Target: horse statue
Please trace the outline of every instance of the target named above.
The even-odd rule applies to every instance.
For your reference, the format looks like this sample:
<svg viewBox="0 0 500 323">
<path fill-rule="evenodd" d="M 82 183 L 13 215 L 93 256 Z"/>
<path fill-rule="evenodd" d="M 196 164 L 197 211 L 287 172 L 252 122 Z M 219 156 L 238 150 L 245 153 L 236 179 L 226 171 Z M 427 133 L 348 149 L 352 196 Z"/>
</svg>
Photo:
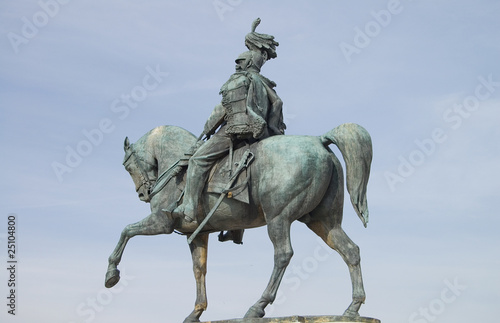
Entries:
<svg viewBox="0 0 500 323">
<path fill-rule="evenodd" d="M 184 322 L 197 322 L 207 307 L 205 283 L 208 239 L 210 233 L 259 227 L 267 225 L 269 237 L 274 245 L 274 267 L 269 282 L 260 299 L 247 311 L 245 318 L 262 318 L 265 314 L 264 308 L 275 300 L 278 288 L 293 254 L 290 237 L 291 223 L 297 220 L 304 223 L 330 247 L 339 253 L 348 266 L 352 283 L 352 301 L 343 314 L 348 317 L 357 317 L 361 305 L 366 300 L 362 279 L 359 248 L 346 234 L 341 227 L 343 212 L 344 188 L 344 176 L 341 164 L 328 145 L 334 143 L 342 153 L 346 166 L 346 183 L 353 207 L 365 226 L 368 221 L 366 191 L 372 156 L 371 138 L 367 131 L 359 125 L 348 123 L 339 126 L 321 136 L 302 136 L 280 135 L 270 137 L 249 146 L 256 159 L 248 166 L 251 173 L 249 181 L 249 203 L 243 203 L 232 198 L 225 198 L 203 229 L 190 243 L 197 294 L 194 310 L 186 318 Z M 175 231 L 189 237 L 197 228 L 197 223 L 170 217 L 163 210 L 181 199 L 185 180 L 185 167 L 178 163 L 184 158 L 186 147 L 194 146 L 198 139 L 186 130 L 173 126 L 160 126 L 150 131 L 132 145 L 127 137 L 124 144 L 125 155 L 123 164 L 133 179 L 139 199 L 151 204 L 151 214 L 139 222 L 128 225 L 123 229 L 118 244 L 110 256 L 105 282 L 107 288 L 113 287 L 120 280 L 118 267 L 128 240 L 137 235 L 169 234 Z M 200 200 L 205 210 L 211 210 L 220 194 L 209 193 L 205 190 Z"/>
</svg>

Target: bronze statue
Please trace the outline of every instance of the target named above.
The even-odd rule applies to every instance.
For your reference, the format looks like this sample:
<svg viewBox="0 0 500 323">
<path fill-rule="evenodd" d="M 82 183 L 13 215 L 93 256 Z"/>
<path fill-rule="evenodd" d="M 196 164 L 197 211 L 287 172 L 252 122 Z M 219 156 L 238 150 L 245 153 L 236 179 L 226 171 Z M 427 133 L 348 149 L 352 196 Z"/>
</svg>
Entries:
<svg viewBox="0 0 500 323">
<path fill-rule="evenodd" d="M 348 266 L 353 287 L 351 303 L 343 315 L 349 317 L 359 317 L 358 311 L 365 299 L 358 246 L 352 242 L 341 227 L 344 197 L 344 175 L 341 164 L 328 145 L 334 143 L 340 150 L 345 160 L 347 187 L 353 207 L 365 226 L 369 220 L 366 193 L 372 156 L 371 137 L 365 129 L 355 123 L 343 124 L 320 136 L 282 136 L 284 129 L 281 112 L 282 103 L 270 83 L 255 70 L 264 59 L 276 57 L 275 43 L 270 36 L 255 35 L 253 27 L 251 36 L 247 36 L 246 43 L 249 49 L 236 63 L 241 67 L 222 88 L 223 99 L 207 122 L 205 135 L 211 135 L 217 127 L 223 126 L 191 156 L 186 156 L 186 149 L 199 145 L 199 138 L 185 130 L 174 126 L 162 126 L 153 129 L 132 145 L 127 137 L 124 144 L 125 156 L 123 164 L 133 179 L 139 198 L 151 204 L 151 214 L 139 222 L 126 226 L 115 249 L 110 257 L 105 286 L 109 288 L 119 282 L 119 272 L 117 268 L 128 240 L 137 235 L 169 234 L 175 232 L 188 236 L 197 288 L 196 307 L 183 322 L 197 322 L 207 306 L 205 284 L 208 238 L 210 233 L 225 231 L 236 231 L 267 225 L 269 235 L 274 247 L 274 268 L 269 282 L 261 297 L 245 314 L 245 318 L 259 318 L 264 316 L 266 306 L 275 300 L 277 291 L 293 252 L 290 239 L 290 227 L 293 220 L 303 222 L 329 246 L 340 254 Z M 186 184 L 197 170 L 192 165 L 203 163 L 201 172 L 209 172 L 212 164 L 222 155 L 226 155 L 225 160 L 216 162 L 211 177 L 217 173 L 229 183 L 226 187 L 215 193 L 201 180 L 201 189 L 183 193 Z M 239 95 L 246 94 L 243 107 L 252 107 L 249 98 L 253 82 L 254 91 L 259 88 L 267 103 L 267 115 L 260 115 L 265 123 L 255 122 L 244 115 L 235 115 L 240 108 Z M 171 216 L 167 211 L 187 198 L 192 198 L 193 207 L 200 215 L 201 224 L 183 216 Z M 235 84 L 241 84 L 245 91 L 237 92 Z M 180 214 L 192 215 L 184 209 Z M 234 125 L 234 131 L 227 131 Z"/>
</svg>

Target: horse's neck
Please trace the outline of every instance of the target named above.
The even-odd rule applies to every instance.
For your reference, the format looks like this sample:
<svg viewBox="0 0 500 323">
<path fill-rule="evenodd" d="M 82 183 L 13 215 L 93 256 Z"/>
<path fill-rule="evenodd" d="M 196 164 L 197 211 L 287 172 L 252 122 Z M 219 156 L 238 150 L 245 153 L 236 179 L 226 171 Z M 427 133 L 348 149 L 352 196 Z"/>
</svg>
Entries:
<svg viewBox="0 0 500 323">
<path fill-rule="evenodd" d="M 167 170 L 168 170 L 182 159 L 185 159 L 186 155 L 184 154 L 191 148 L 190 143 L 184 142 L 184 140 L 177 140 L 180 138 L 166 138 L 163 140 L 157 141 L 157 146 L 155 150 L 156 154 L 155 159 L 156 157 L 158 168 L 158 176 Z"/>
<path fill-rule="evenodd" d="M 162 150 L 162 154 L 156 156 L 158 168 L 158 176 L 159 176 L 164 172 L 170 169 L 181 159 L 183 154 L 169 154 L 166 149 Z"/>
<path fill-rule="evenodd" d="M 160 126 L 150 131 L 144 138 L 145 142 L 144 143 L 146 150 L 150 151 L 156 161 L 158 176 L 159 176 L 164 172 L 169 169 L 178 161 L 182 158 L 185 158 L 185 154 L 196 142 L 196 137 L 187 131 L 181 128 L 173 126 Z"/>
</svg>

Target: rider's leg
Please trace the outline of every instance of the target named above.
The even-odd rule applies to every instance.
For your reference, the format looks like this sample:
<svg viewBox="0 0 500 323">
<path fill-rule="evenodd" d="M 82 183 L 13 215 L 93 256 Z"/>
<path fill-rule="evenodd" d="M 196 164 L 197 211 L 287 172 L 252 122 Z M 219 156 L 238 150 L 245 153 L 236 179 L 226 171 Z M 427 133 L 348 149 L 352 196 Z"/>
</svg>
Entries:
<svg viewBox="0 0 500 323">
<path fill-rule="evenodd" d="M 196 210 L 198 206 L 198 202 L 206 182 L 211 168 L 216 161 L 228 153 L 231 142 L 231 139 L 222 128 L 218 133 L 213 136 L 202 145 L 194 154 L 189 161 L 187 173 L 187 177 L 183 203 L 173 211 L 174 215 L 180 216 L 184 216 L 186 220 L 191 221 L 196 218 Z"/>
</svg>

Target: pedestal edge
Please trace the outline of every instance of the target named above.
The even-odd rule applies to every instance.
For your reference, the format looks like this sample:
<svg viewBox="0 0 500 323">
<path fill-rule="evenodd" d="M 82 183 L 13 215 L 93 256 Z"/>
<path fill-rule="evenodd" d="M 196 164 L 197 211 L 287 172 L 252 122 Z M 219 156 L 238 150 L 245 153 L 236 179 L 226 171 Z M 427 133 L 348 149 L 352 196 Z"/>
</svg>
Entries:
<svg viewBox="0 0 500 323">
<path fill-rule="evenodd" d="M 381 323 L 381 321 L 377 319 L 369 317 L 359 317 L 353 318 L 341 316 L 289 316 L 287 317 L 263 318 L 254 318 L 244 319 L 244 318 L 224 320 L 210 321 L 200 322 L 203 323 L 333 323 L 337 322 L 348 323 Z"/>
</svg>

